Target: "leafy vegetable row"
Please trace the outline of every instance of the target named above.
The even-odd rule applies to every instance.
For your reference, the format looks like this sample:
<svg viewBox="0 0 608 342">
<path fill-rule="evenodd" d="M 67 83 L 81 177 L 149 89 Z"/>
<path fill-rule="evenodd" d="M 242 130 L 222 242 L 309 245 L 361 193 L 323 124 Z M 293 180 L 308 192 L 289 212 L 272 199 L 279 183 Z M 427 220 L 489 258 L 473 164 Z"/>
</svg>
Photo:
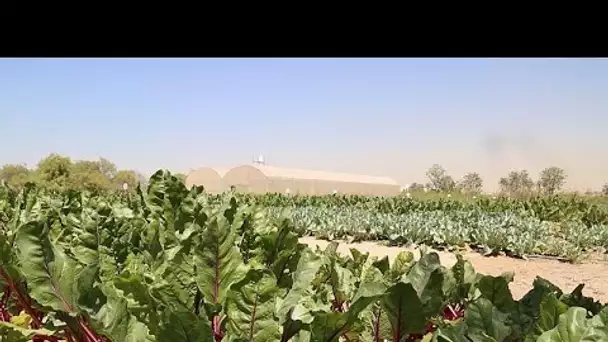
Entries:
<svg viewBox="0 0 608 342">
<path fill-rule="evenodd" d="M 122 341 L 298 341 L 510 341 L 603 341 L 608 339 L 608 308 L 582 295 L 582 285 L 570 293 L 564 293 L 546 280 L 538 278 L 529 293 L 520 300 L 514 300 L 508 288 L 512 274 L 496 277 L 477 274 L 470 263 L 460 258 L 452 268 L 441 266 L 438 254 L 421 252 L 418 260 L 410 252 L 402 252 L 391 262 L 352 250 L 349 256 L 338 255 L 336 242 L 324 250 L 312 250 L 299 242 L 291 220 L 285 215 L 268 214 L 266 209 L 240 202 L 229 193 L 218 202 L 195 188 L 188 191 L 179 180 L 168 173 L 159 171 L 152 176 L 146 192 L 139 191 L 137 195 L 90 196 L 86 193 L 70 192 L 59 195 L 28 185 L 18 196 L 5 196 L 0 232 L 0 283 L 3 293 L 0 305 L 0 341 L 76 341 L 81 342 Z"/>
<path fill-rule="evenodd" d="M 584 256 L 586 252 L 599 248 L 608 248 L 608 225 L 597 225 L 588 227 L 581 223 L 571 222 L 557 223 L 542 221 L 532 217 L 523 217 L 510 213 L 494 213 L 463 211 L 439 211 L 413 212 L 401 215 L 379 213 L 367 210 L 344 208 L 301 207 L 291 210 L 295 226 L 300 234 L 311 234 L 319 238 L 329 240 L 347 239 L 354 240 L 384 240 L 394 245 L 425 245 L 439 248 L 458 249 L 469 245 L 489 255 L 504 252 L 512 256 L 543 255 L 558 256 L 573 261 Z M 281 210 L 276 208 L 267 208 L 268 214 L 276 216 L 280 215 Z"/>
<path fill-rule="evenodd" d="M 510 213 L 524 217 L 532 217 L 542 221 L 557 222 L 573 222 L 582 223 L 588 226 L 608 224 L 608 211 L 584 197 L 555 195 L 556 196 L 542 196 L 526 199 L 517 199 L 504 197 L 492 198 L 483 195 L 477 198 L 440 198 L 432 200 L 401 196 L 393 197 L 376 197 L 349 195 L 308 196 L 296 195 L 270 194 L 259 195 L 238 194 L 243 200 L 267 207 L 288 207 L 297 208 L 306 207 L 363 209 L 378 213 L 400 215 L 414 212 L 459 211 L 493 213 Z"/>
</svg>

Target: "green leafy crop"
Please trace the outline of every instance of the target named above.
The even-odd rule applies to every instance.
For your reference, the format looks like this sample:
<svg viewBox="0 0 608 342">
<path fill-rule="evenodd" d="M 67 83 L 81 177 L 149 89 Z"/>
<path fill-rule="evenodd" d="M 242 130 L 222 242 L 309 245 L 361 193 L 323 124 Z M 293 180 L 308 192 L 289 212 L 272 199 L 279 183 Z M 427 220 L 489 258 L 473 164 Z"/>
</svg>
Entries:
<svg viewBox="0 0 608 342">
<path fill-rule="evenodd" d="M 142 342 L 247 341 L 273 342 L 392 341 L 608 341 L 608 309 L 582 294 L 582 285 L 570 293 L 564 293 L 546 280 L 538 278 L 529 293 L 520 300 L 513 299 L 508 286 L 514 275 L 508 274 L 496 277 L 477 274 L 461 256 L 452 268 L 443 267 L 436 253 L 400 253 L 391 264 L 387 258 L 378 259 L 353 249 L 350 255 L 337 254 L 337 243 L 332 243 L 324 250 L 313 250 L 297 241 L 302 230 L 313 231 L 315 222 L 302 223 L 302 218 L 262 203 L 230 193 L 217 197 L 207 195 L 199 188 L 186 189 L 181 181 L 167 172 L 159 171 L 152 176 L 146 189 L 130 193 L 96 194 L 73 191 L 58 193 L 28 185 L 17 195 L 3 188 L 0 200 L 0 285 L 3 295 L 0 301 L 0 341 Z M 407 219 L 390 231 L 371 228 L 365 234 L 391 234 L 407 229 Z M 447 236 L 429 230 L 424 232 L 442 240 Z"/>
</svg>

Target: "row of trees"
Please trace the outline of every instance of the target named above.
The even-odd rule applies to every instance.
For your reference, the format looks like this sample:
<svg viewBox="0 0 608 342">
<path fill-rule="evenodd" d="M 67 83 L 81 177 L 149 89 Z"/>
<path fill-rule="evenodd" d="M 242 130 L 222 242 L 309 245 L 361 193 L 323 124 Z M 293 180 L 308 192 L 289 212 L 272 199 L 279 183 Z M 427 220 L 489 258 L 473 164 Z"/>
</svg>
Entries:
<svg viewBox="0 0 608 342">
<path fill-rule="evenodd" d="M 567 176 L 565 171 L 558 167 L 552 166 L 541 171 L 536 182 L 532 179 L 530 175 L 526 170 L 516 171 L 512 171 L 505 177 L 499 179 L 500 192 L 511 196 L 528 195 L 534 193 L 538 193 L 549 195 L 559 192 L 565 184 Z M 465 174 L 461 180 L 457 183 L 447 172 L 442 166 L 435 164 L 425 173 L 430 181 L 426 185 L 415 183 L 410 186 L 410 190 L 430 189 L 435 191 L 444 192 L 453 192 L 457 191 L 470 194 L 481 193 L 483 188 L 483 181 L 481 177 L 478 173 L 473 172 Z M 604 187 L 603 192 L 608 193 L 608 185 Z"/>
<path fill-rule="evenodd" d="M 82 160 L 74 161 L 68 157 L 57 154 L 50 154 L 38 162 L 35 168 L 29 168 L 24 165 L 16 164 L 8 164 L 0 168 L 0 181 L 14 188 L 20 188 L 27 182 L 34 182 L 51 189 L 61 189 L 72 188 L 94 190 L 122 189 L 123 184 L 127 184 L 128 188 L 132 189 L 140 182 L 146 182 L 147 177 L 132 170 L 119 170 L 115 164 L 103 157 L 96 161 Z M 528 195 L 533 193 L 554 194 L 560 191 L 565 183 L 567 176 L 565 171 L 558 167 L 552 166 L 541 171 L 537 181 L 534 181 L 526 170 L 510 172 L 507 176 L 500 179 L 499 184 L 502 193 L 512 196 Z M 457 182 L 442 166 L 435 164 L 425 173 L 430 181 L 426 184 L 415 183 L 409 186 L 412 191 L 427 189 L 449 193 L 456 191 L 469 194 L 481 193 L 483 189 L 483 181 L 480 175 L 474 172 L 465 174 L 461 180 Z M 601 191 L 608 196 L 608 184 Z M 184 174 L 176 174 L 179 178 L 186 179 Z"/>
<path fill-rule="evenodd" d="M 119 170 L 115 164 L 105 158 L 101 158 L 97 161 L 83 160 L 74 161 L 68 157 L 57 154 L 51 154 L 38 162 L 34 169 L 20 164 L 8 164 L 0 168 L 0 181 L 14 188 L 20 188 L 27 182 L 33 182 L 55 190 L 75 188 L 73 189 L 101 190 L 122 189 L 125 183 L 129 189 L 133 189 L 140 182 L 145 182 L 148 178 L 134 170 Z M 178 175 L 184 178 L 184 175 Z"/>
</svg>

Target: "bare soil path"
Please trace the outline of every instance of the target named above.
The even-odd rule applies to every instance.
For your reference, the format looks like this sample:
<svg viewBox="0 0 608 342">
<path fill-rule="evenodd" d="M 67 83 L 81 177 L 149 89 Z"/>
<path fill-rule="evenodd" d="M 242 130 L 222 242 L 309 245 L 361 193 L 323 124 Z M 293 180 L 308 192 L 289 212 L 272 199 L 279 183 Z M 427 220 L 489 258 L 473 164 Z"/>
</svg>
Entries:
<svg viewBox="0 0 608 342">
<path fill-rule="evenodd" d="M 471 252 L 463 253 L 463 257 L 471 262 L 477 272 L 495 276 L 505 272 L 515 272 L 515 277 L 510 286 L 514 298 L 519 299 L 530 289 L 534 279 L 537 275 L 546 279 L 558 286 L 565 292 L 569 292 L 581 283 L 586 284 L 583 293 L 603 303 L 608 303 L 608 260 L 597 258 L 577 264 L 571 264 L 553 260 L 538 259 L 524 260 L 502 256 L 492 257 L 485 257 L 480 254 Z M 415 257 L 419 258 L 419 253 L 414 249 L 409 248 L 384 246 L 374 242 L 349 243 L 340 241 L 338 252 L 345 255 L 350 255 L 349 248 L 355 248 L 363 252 L 368 252 L 373 256 L 383 257 L 388 256 L 391 262 L 400 251 L 407 250 L 414 252 Z M 439 254 L 442 265 L 450 267 L 457 261 L 453 253 L 433 250 Z M 324 249 L 330 242 L 310 237 L 302 237 L 299 241 L 312 247 L 317 246 Z"/>
</svg>

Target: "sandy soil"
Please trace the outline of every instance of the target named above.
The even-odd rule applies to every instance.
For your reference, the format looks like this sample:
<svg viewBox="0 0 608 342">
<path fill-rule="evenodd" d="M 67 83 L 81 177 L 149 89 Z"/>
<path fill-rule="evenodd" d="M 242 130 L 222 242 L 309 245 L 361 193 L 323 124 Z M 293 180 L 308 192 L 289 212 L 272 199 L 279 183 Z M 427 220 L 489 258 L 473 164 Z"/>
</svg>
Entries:
<svg viewBox="0 0 608 342">
<path fill-rule="evenodd" d="M 578 284 L 585 283 L 583 293 L 603 303 L 608 302 L 608 261 L 597 258 L 577 264 L 570 264 L 554 260 L 537 259 L 523 260 L 503 256 L 491 257 L 485 257 L 477 253 L 471 252 L 464 254 L 465 258 L 471 262 L 477 272 L 490 275 L 499 275 L 504 272 L 515 272 L 514 280 L 510 286 L 513 296 L 517 299 L 521 298 L 531 287 L 533 281 L 537 275 L 549 280 L 566 292 L 573 290 Z M 340 253 L 348 255 L 350 248 L 355 248 L 363 252 L 368 252 L 373 256 L 383 257 L 388 256 L 391 261 L 400 251 L 407 250 L 413 251 L 415 256 L 419 258 L 419 253 L 413 249 L 383 246 L 377 243 L 371 242 L 352 243 L 340 242 L 338 249 Z M 457 260 L 451 252 L 437 251 L 444 266 L 451 267 Z M 299 241 L 312 247 L 317 246 L 324 248 L 328 245 L 328 241 L 319 240 L 312 237 L 304 237 Z"/>
</svg>

